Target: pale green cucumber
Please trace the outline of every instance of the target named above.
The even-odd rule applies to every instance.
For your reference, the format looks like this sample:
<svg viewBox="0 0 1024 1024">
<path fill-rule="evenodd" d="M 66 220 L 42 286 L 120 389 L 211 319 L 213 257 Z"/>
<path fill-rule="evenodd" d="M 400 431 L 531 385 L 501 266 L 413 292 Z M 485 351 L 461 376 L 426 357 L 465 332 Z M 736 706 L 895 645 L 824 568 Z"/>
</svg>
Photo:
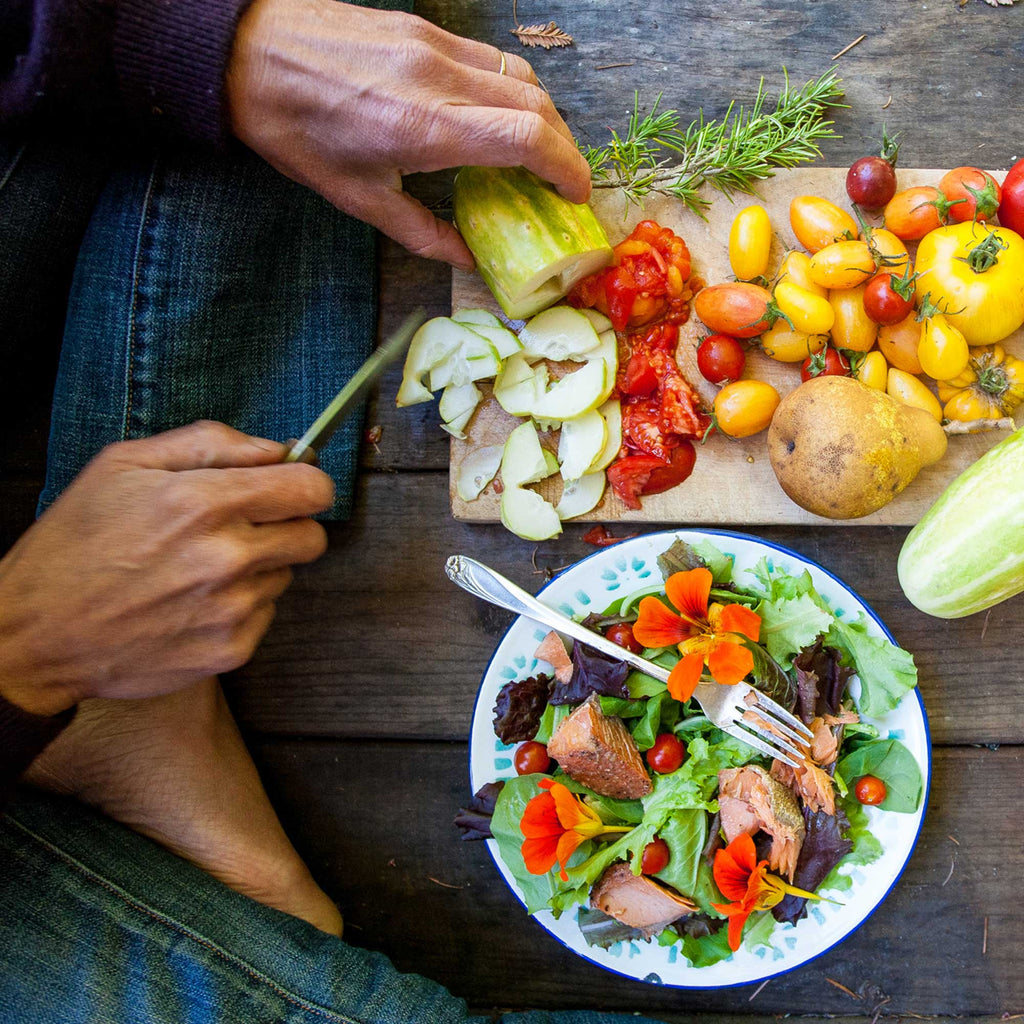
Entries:
<svg viewBox="0 0 1024 1024">
<path fill-rule="evenodd" d="M 455 223 L 476 260 L 478 271 L 509 318 L 525 318 L 561 299 L 577 281 L 611 262 L 612 249 L 604 230 L 588 205 L 568 203 L 553 187 L 524 168 L 502 168 L 468 166 L 460 169 L 454 181 L 453 206 Z"/>
<path fill-rule="evenodd" d="M 1024 428 L 1019 429 L 990 450 L 952 482 L 907 537 L 899 556 L 897 573 L 906 597 L 920 610 L 940 618 L 958 618 L 981 611 L 1024 591 Z"/>
</svg>

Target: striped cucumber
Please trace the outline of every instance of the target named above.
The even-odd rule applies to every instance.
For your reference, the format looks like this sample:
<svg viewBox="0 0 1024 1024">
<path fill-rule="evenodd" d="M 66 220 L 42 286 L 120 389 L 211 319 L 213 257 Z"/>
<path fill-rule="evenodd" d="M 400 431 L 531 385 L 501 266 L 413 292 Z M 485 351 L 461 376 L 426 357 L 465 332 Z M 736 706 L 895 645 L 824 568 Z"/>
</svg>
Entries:
<svg viewBox="0 0 1024 1024">
<path fill-rule="evenodd" d="M 461 168 L 455 177 L 453 203 L 455 223 L 477 261 L 478 270 L 507 316 L 516 319 L 528 317 L 562 298 L 577 281 L 611 262 L 612 249 L 604 230 L 588 205 L 568 203 L 553 187 L 523 167 L 507 168 L 469 166 Z"/>
<path fill-rule="evenodd" d="M 909 534 L 900 553 L 897 569 L 900 583 L 908 599 L 923 612 L 942 618 L 957 618 L 976 613 L 1024 591 L 1024 428 L 1020 428 L 993 448 L 955 479 Z"/>
</svg>

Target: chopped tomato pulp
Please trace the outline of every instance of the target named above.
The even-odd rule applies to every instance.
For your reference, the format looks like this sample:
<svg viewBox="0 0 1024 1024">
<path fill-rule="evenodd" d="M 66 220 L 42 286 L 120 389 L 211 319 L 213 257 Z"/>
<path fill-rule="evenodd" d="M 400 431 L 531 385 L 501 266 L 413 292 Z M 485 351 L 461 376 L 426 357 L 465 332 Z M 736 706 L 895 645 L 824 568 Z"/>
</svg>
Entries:
<svg viewBox="0 0 1024 1024">
<path fill-rule="evenodd" d="M 659 493 L 685 480 L 692 472 L 696 455 L 691 439 L 703 436 L 711 420 L 700 408 L 700 398 L 682 374 L 674 357 L 679 338 L 678 325 L 688 321 L 691 297 L 698 285 L 690 280 L 691 258 L 685 242 L 671 231 L 650 220 L 641 221 L 627 239 L 617 245 L 612 265 L 578 282 L 567 298 L 575 308 L 596 308 L 610 318 L 619 339 L 619 369 L 615 384 L 622 410 L 623 443 L 619 458 L 606 470 L 609 483 L 629 509 L 640 509 L 640 495 Z"/>
<path fill-rule="evenodd" d="M 614 247 L 614 257 L 610 266 L 582 280 L 568 293 L 569 304 L 577 308 L 595 308 L 608 316 L 617 332 L 659 321 L 683 324 L 689 315 L 691 257 L 685 242 L 670 230 L 649 219 L 639 223 L 627 238 Z"/>
</svg>

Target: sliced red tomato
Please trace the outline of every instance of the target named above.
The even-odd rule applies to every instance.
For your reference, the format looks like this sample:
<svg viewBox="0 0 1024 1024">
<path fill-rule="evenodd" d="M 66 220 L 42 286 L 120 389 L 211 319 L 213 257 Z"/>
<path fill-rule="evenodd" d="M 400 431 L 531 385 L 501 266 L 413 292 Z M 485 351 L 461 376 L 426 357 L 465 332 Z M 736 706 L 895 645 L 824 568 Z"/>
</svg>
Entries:
<svg viewBox="0 0 1024 1024">
<path fill-rule="evenodd" d="M 635 352 L 629 359 L 624 368 L 620 372 L 617 384 L 620 394 L 643 397 L 651 394 L 657 388 L 659 381 L 658 375 L 649 358 L 642 352 Z"/>
<path fill-rule="evenodd" d="M 660 493 L 684 481 L 691 474 L 696 458 L 696 453 L 690 441 L 684 441 L 672 451 L 668 461 L 646 454 L 629 455 L 617 460 L 609 466 L 606 472 L 609 484 L 627 507 L 636 510 L 641 509 L 640 495 Z"/>
</svg>

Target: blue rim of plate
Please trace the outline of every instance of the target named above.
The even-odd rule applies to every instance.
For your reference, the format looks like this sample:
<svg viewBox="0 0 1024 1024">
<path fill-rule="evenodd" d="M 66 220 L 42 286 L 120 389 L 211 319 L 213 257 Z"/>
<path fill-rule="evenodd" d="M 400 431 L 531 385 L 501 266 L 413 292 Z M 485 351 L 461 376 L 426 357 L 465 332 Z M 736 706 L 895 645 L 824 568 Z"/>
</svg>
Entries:
<svg viewBox="0 0 1024 1024">
<path fill-rule="evenodd" d="M 917 699 L 924 729 L 926 766 L 920 816 L 916 832 L 901 866 L 884 892 L 862 919 L 830 945 L 796 964 L 789 965 L 756 978 L 733 982 L 716 982 L 705 984 L 664 981 L 653 983 L 632 973 L 589 957 L 574 948 L 559 935 L 535 919 L 535 924 L 574 956 L 598 968 L 627 979 L 666 988 L 697 991 L 759 985 L 805 967 L 834 949 L 863 927 L 885 901 L 904 873 L 918 842 L 926 817 L 932 780 L 932 755 L 929 723 L 920 689 L 917 685 L 912 692 Z M 727 530 L 681 527 L 673 530 L 654 531 L 638 535 L 637 539 L 677 536 L 682 533 L 734 538 L 761 545 L 814 567 L 855 598 L 892 644 L 898 646 L 891 632 L 869 603 L 855 590 L 816 561 L 781 545 L 750 534 Z M 525 912 L 526 905 L 506 876 L 498 854 L 496 842 L 492 839 L 484 843 L 499 875 Z M 593 552 L 557 573 L 536 592 L 538 597 L 565 573 L 574 570 L 594 558 L 607 554 L 610 548 L 606 547 Z M 482 675 L 474 707 L 479 701 L 484 684 L 499 650 L 510 632 L 522 616 L 517 616 L 500 637 Z M 473 746 L 470 741 L 468 759 L 469 776 L 472 781 Z"/>
</svg>

